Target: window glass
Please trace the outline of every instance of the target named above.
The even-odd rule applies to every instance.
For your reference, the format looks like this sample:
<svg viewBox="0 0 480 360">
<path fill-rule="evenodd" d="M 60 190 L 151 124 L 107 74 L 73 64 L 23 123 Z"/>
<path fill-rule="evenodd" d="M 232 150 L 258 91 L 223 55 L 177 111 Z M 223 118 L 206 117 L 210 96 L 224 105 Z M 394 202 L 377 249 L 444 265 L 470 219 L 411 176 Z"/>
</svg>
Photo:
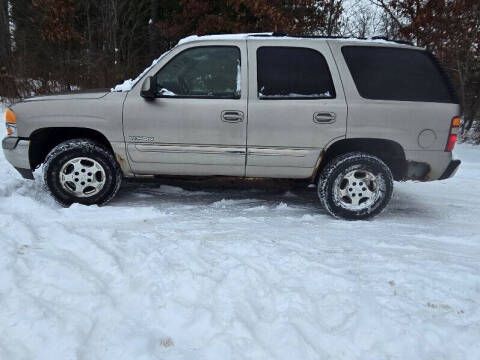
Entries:
<svg viewBox="0 0 480 360">
<path fill-rule="evenodd" d="M 241 74 L 240 51 L 237 47 L 223 46 L 214 46 L 210 47 L 197 47 L 186 50 L 175 57 L 157 73 L 157 87 L 159 94 L 164 96 L 181 97 L 233 98 L 239 98 L 241 90 Z"/>
<path fill-rule="evenodd" d="M 406 101 L 442 102 L 456 102 L 456 97 L 446 75 L 430 53 L 422 50 L 366 46 L 347 46 L 342 48 L 344 56 L 357 88 L 362 97 L 370 99 Z"/>
<path fill-rule="evenodd" d="M 307 99 L 330 98 L 335 98 L 335 91 L 329 69 L 326 61 L 322 54 L 312 49 L 296 47 L 262 47 L 257 50 L 257 59 L 258 95 L 260 99 L 282 99 L 303 98 Z"/>
</svg>

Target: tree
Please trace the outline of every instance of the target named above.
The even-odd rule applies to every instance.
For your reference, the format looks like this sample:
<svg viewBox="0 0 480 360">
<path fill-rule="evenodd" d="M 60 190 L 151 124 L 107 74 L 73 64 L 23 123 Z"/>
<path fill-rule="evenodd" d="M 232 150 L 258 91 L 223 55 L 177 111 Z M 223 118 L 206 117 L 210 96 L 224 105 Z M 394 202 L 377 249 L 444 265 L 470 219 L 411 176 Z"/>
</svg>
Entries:
<svg viewBox="0 0 480 360">
<path fill-rule="evenodd" d="M 3 1 L 0 5 L 0 49 L 3 49 L 0 52 L 0 96 L 2 95 L 9 98 L 13 98 L 17 95 L 15 81 L 11 73 L 11 33 L 9 9 L 9 1 Z"/>
<path fill-rule="evenodd" d="M 198 0 L 194 1 L 180 0 L 180 10 L 170 19 L 166 19 L 159 24 L 162 32 L 169 36 L 183 36 L 193 34 L 256 32 L 269 32 L 286 33 L 295 35 L 310 34 L 334 35 L 338 32 L 340 25 L 339 19 L 343 9 L 341 0 L 247 0 Z"/>
<path fill-rule="evenodd" d="M 3 1 L 0 5 L 0 47 L 2 50 L 0 53 L 0 67 L 7 67 L 8 62 L 11 50 L 11 42 L 10 21 L 8 3 L 7 1 Z"/>
<path fill-rule="evenodd" d="M 109 87 L 122 80 L 136 75 L 155 58 L 176 44 L 180 38 L 192 34 L 252 32 L 268 32 L 273 31 L 292 34 L 305 34 L 334 35 L 339 33 L 343 0 L 124 0 L 10 0 L 10 7 L 2 0 L 0 10 L 0 43 L 3 49 L 12 50 L 0 53 L 1 66 L 11 63 L 9 72 L 16 75 L 16 81 L 13 87 L 23 96 L 35 93 L 45 93 L 91 87 Z M 0 96 L 6 94 L 6 86 L 0 84 Z M 15 25 L 10 33 L 10 21 Z M 10 37 L 14 40 L 9 46 Z"/>
</svg>

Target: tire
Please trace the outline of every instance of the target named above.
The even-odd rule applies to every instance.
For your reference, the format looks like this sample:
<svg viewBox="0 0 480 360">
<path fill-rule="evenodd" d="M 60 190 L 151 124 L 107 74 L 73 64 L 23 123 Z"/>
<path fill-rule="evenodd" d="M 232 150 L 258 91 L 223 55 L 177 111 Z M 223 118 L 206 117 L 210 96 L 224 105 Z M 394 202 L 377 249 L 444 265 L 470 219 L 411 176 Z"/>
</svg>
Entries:
<svg viewBox="0 0 480 360">
<path fill-rule="evenodd" d="M 122 174 L 119 165 L 111 152 L 103 146 L 88 139 L 72 139 L 64 142 L 52 149 L 46 158 L 43 169 L 43 176 L 46 187 L 58 203 L 64 206 L 69 206 L 74 203 L 78 203 L 86 205 L 103 205 L 110 201 L 119 190 L 122 180 Z"/>
<path fill-rule="evenodd" d="M 337 218 L 342 218 L 348 220 L 365 220 L 373 217 L 381 213 L 390 201 L 393 191 L 393 176 L 388 166 L 381 160 L 377 157 L 365 153 L 357 152 L 352 152 L 334 158 L 322 171 L 319 178 L 318 187 L 318 195 L 322 205 L 330 214 Z"/>
</svg>

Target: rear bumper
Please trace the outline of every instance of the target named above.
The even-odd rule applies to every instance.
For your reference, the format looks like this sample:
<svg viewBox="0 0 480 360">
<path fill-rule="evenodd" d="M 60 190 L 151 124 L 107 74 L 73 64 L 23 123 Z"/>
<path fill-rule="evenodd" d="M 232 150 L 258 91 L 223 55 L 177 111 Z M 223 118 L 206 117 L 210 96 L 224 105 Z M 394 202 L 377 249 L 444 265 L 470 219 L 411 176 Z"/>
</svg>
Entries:
<svg viewBox="0 0 480 360">
<path fill-rule="evenodd" d="M 428 181 L 441 180 L 452 177 L 454 176 L 460 164 L 460 160 L 453 159 L 453 155 L 452 152 L 438 151 L 406 151 L 405 153 L 407 161 L 407 174 L 406 179 L 409 180 Z"/>
<path fill-rule="evenodd" d="M 34 179 L 29 160 L 29 151 L 30 141 L 27 139 L 22 139 L 15 137 L 8 136 L 3 139 L 2 144 L 3 151 L 6 159 L 24 178 L 29 179 Z"/>
<path fill-rule="evenodd" d="M 444 172 L 439 179 L 440 180 L 442 180 L 450 178 L 454 176 L 458 170 L 461 164 L 461 161 L 459 160 L 452 160 L 445 171 Z"/>
</svg>

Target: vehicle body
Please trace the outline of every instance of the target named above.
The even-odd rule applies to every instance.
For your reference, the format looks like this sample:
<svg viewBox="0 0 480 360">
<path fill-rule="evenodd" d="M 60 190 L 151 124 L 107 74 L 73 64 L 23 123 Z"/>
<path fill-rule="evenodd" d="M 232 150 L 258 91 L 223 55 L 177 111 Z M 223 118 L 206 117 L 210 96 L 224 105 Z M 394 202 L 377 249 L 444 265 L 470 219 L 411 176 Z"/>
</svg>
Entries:
<svg viewBox="0 0 480 360">
<path fill-rule="evenodd" d="M 221 35 L 187 38 L 163 56 L 148 69 L 125 91 L 94 92 L 36 97 L 22 101 L 11 108 L 16 118 L 16 132 L 3 140 L 3 148 L 7 159 L 25 178 L 33 178 L 32 170 L 48 160 L 47 156 L 61 143 L 77 139 L 88 139 L 104 148 L 112 154 L 123 177 L 131 178 L 167 175 L 190 176 L 219 176 L 308 179 L 317 184 L 334 160 L 346 154 L 367 154 L 382 162 L 393 179 L 429 181 L 452 177 L 461 162 L 451 159 L 458 126 L 460 108 L 449 82 L 442 70 L 430 55 L 422 49 L 389 41 L 366 41 L 355 39 L 300 38 L 262 34 L 240 35 Z M 376 212 L 364 207 L 347 215 L 328 210 L 335 215 L 348 218 L 367 218 Z M 412 88 L 411 79 L 405 79 L 402 70 L 413 79 L 421 77 Z M 83 200 L 73 197 L 70 202 Z"/>
</svg>

